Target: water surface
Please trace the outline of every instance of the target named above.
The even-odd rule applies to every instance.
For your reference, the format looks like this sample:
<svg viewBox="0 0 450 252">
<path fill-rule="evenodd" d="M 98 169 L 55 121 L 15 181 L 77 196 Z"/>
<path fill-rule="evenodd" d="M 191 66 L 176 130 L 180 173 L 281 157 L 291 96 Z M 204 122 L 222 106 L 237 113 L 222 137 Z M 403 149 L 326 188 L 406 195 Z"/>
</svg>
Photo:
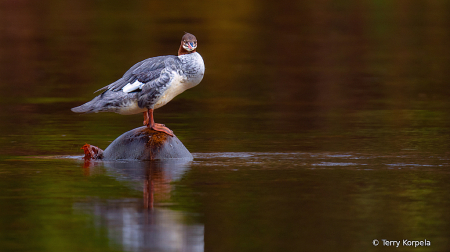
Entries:
<svg viewBox="0 0 450 252">
<path fill-rule="evenodd" d="M 162 3 L 151 1 L 4 1 L 0 2 L 0 155 L 0 251 L 376 251 L 390 249 L 383 245 L 373 246 L 373 240 L 429 240 L 432 246 L 413 248 L 419 251 L 444 251 L 449 249 L 449 171 L 450 104 L 449 100 L 450 26 L 448 1 L 317 1 L 309 2 L 199 1 Z M 206 66 L 205 78 L 199 86 L 187 91 L 155 112 L 155 120 L 170 127 L 196 158 L 191 162 L 83 162 L 81 145 L 88 143 L 104 148 L 123 132 L 141 126 L 142 115 L 123 116 L 109 113 L 84 115 L 73 114 L 69 109 L 94 98 L 94 91 L 116 80 L 133 64 L 149 57 L 176 53 L 184 30 L 196 34 Z M 401 245 L 397 250 L 409 252 L 412 248 Z"/>
</svg>

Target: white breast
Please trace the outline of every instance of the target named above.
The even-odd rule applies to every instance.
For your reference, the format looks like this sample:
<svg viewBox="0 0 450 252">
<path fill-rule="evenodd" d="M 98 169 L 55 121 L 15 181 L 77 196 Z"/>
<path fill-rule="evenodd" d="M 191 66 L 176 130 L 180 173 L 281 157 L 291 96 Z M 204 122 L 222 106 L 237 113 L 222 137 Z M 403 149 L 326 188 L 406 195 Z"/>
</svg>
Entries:
<svg viewBox="0 0 450 252">
<path fill-rule="evenodd" d="M 169 86 L 169 87 L 159 99 L 154 106 L 154 109 L 156 109 L 163 106 L 173 99 L 176 96 L 180 94 L 190 87 L 186 84 L 185 78 L 184 78 L 180 75 L 176 74 L 172 80 L 172 81 Z"/>
<path fill-rule="evenodd" d="M 182 63 L 180 73 L 175 73 L 169 86 L 169 87 L 155 104 L 154 109 L 161 107 L 165 105 L 175 97 L 183 92 L 188 89 L 194 87 L 200 83 L 203 78 L 205 69 L 204 63 L 202 57 L 196 51 L 195 53 L 183 55 L 179 56 Z"/>
</svg>

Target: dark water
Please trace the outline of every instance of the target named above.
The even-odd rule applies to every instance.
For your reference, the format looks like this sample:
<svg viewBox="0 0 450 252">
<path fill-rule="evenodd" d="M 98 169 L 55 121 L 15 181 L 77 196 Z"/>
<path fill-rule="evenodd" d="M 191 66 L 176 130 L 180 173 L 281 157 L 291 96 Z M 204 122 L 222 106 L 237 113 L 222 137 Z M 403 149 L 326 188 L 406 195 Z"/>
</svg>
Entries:
<svg viewBox="0 0 450 252">
<path fill-rule="evenodd" d="M 450 144 L 450 70 L 450 1 L 278 1 L 274 2 L 236 1 L 62 1 L 0 0 L 0 207 L 0 251 L 392 251 L 382 241 L 402 241 L 396 251 L 445 251 L 450 249 Z M 104 148 L 123 132 L 141 126 L 142 115 L 123 116 L 114 114 L 77 115 L 69 109 L 93 98 L 92 92 L 116 80 L 134 63 L 149 57 L 176 53 L 184 30 L 196 34 L 206 66 L 205 78 L 200 85 L 184 93 L 154 113 L 156 121 L 168 125 L 194 155 L 194 161 L 150 162 L 82 162 L 80 147 L 86 142 Z M 403 239 L 429 242 L 429 246 L 412 247 L 403 244 Z M 381 243 L 373 246 L 374 238 Z"/>
</svg>

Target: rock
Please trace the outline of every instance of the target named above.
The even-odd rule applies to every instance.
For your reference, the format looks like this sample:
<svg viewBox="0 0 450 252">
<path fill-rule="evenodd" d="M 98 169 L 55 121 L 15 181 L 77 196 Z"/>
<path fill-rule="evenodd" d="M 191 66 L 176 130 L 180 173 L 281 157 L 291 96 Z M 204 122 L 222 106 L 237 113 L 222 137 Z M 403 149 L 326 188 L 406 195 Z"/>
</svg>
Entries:
<svg viewBox="0 0 450 252">
<path fill-rule="evenodd" d="M 103 160 L 154 160 L 177 159 L 188 159 L 192 161 L 193 157 L 179 139 L 175 136 L 170 136 L 162 132 L 152 130 L 145 126 L 143 126 L 129 131 L 123 134 L 116 139 L 103 151 L 97 147 L 87 144 L 83 147 L 85 154 L 84 160 L 100 159 Z"/>
<path fill-rule="evenodd" d="M 97 147 L 86 143 L 81 149 L 83 149 L 85 154 L 84 159 L 85 160 L 93 160 L 102 159 L 103 157 L 103 150 Z"/>
</svg>

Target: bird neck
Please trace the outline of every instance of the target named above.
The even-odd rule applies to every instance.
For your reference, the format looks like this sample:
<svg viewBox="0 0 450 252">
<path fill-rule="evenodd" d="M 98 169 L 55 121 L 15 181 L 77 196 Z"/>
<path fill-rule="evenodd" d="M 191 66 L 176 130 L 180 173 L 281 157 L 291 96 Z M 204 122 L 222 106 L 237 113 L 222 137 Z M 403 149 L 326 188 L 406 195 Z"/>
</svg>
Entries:
<svg viewBox="0 0 450 252">
<path fill-rule="evenodd" d="M 188 51 L 184 49 L 182 45 L 180 45 L 178 52 L 178 56 L 179 56 L 192 53 L 196 52 L 196 49 L 192 50 L 193 51 Z"/>
</svg>

